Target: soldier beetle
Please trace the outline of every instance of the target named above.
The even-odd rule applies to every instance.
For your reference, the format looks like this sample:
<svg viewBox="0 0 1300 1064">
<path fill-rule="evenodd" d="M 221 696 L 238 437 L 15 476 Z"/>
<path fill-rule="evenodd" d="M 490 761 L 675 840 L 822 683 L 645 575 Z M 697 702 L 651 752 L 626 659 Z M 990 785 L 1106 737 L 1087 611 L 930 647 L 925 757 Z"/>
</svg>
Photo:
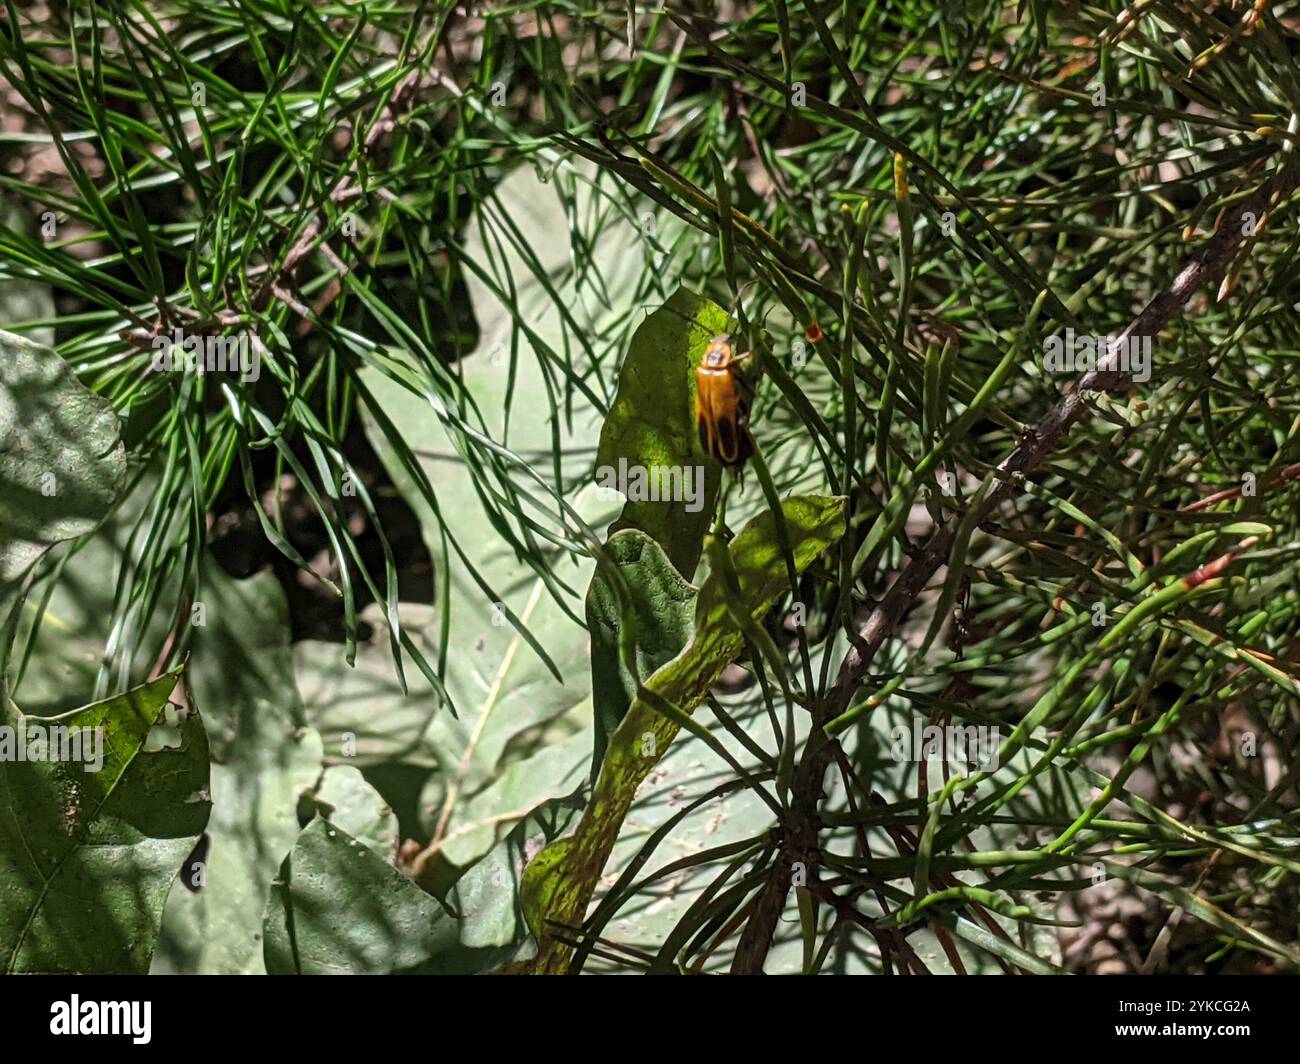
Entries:
<svg viewBox="0 0 1300 1064">
<path fill-rule="evenodd" d="M 712 337 L 695 372 L 696 393 L 695 406 L 697 429 L 702 447 L 722 466 L 735 474 L 739 474 L 744 464 L 754 452 L 754 444 L 748 428 L 752 388 L 736 371 L 737 364 L 751 357 L 751 353 L 734 356 L 731 337 L 727 334 L 719 334 Z"/>
<path fill-rule="evenodd" d="M 750 409 L 753 397 L 753 385 L 737 370 L 740 365 L 755 356 L 752 352 L 735 355 L 732 334 L 720 333 L 711 337 L 698 365 L 694 368 L 696 428 L 702 449 L 733 474 L 739 476 L 747 460 L 754 454 L 755 448 L 749 429 Z M 699 322 L 688 319 L 693 328 L 702 329 Z"/>
</svg>

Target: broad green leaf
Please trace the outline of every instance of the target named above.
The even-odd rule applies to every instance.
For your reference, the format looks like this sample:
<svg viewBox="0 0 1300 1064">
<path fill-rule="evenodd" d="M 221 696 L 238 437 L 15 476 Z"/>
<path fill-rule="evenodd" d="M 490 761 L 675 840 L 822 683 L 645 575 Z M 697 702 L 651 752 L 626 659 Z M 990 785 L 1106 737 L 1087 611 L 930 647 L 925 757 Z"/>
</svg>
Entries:
<svg viewBox="0 0 1300 1064">
<path fill-rule="evenodd" d="M 530 956 L 532 948 L 517 899 L 517 887 L 527 857 L 566 829 L 578 814 L 575 807 L 554 800 L 514 825 L 510 833 L 456 883 L 445 907 L 392 867 L 374 847 L 367 847 L 341 825 L 361 821 L 368 832 L 377 797 L 351 768 L 337 767 L 329 769 L 318 799 L 329 793 L 345 802 L 323 817 L 317 817 L 303 830 L 274 887 L 265 914 L 266 969 L 273 974 L 470 974 L 498 969 L 522 953 Z"/>
<path fill-rule="evenodd" d="M 628 501 L 612 530 L 638 529 L 660 544 L 678 572 L 689 578 L 695 573 L 720 486 L 721 467 L 705 454 L 699 442 L 694 418 L 696 369 L 713 334 L 730 331 L 727 313 L 711 301 L 682 287 L 638 327 L 620 373 L 618 391 L 601 431 L 597 455 L 597 470 L 643 469 L 690 468 L 696 497 L 662 501 Z"/>
<path fill-rule="evenodd" d="M 535 955 L 534 941 L 526 923 L 521 902 L 521 881 L 529 858 L 576 825 L 582 805 L 571 800 L 552 800 L 539 807 L 526 819 L 515 824 L 509 834 L 458 880 L 448 897 L 460 917 L 462 948 L 477 950 L 487 963 L 500 964 L 512 959 L 527 960 Z"/>
<path fill-rule="evenodd" d="M 397 820 L 392 809 L 356 767 L 335 764 L 323 772 L 320 783 L 307 794 L 321 816 L 380 854 L 395 852 L 399 841 Z"/>
<path fill-rule="evenodd" d="M 437 901 L 355 838 L 324 819 L 316 818 L 302 831 L 271 889 L 264 920 L 266 970 L 271 974 L 408 974 L 441 970 L 440 956 L 453 954 L 459 944 L 457 923 Z"/>
<path fill-rule="evenodd" d="M 530 931 L 538 943 L 550 942 L 550 932 L 557 929 L 548 927 L 548 921 L 554 919 L 564 927 L 577 928 L 577 921 L 565 921 L 558 915 L 569 907 L 567 895 L 572 886 L 570 878 L 574 873 L 573 862 L 581 856 L 581 834 L 555 840 L 533 858 L 523 870 L 519 893 L 524 915 Z M 585 820 L 579 824 L 579 834 Z"/>
<path fill-rule="evenodd" d="M 164 913 L 162 943 L 155 959 L 154 972 L 253 974 L 262 973 L 262 918 L 270 883 L 299 834 L 299 797 L 316 783 L 322 772 L 321 740 L 314 730 L 303 727 L 303 711 L 292 682 L 287 609 L 282 590 L 271 572 L 236 581 L 211 563 L 205 567 L 201 590 L 207 624 L 196 631 L 189 671 L 196 704 L 203 712 L 214 757 L 211 769 L 212 815 L 208 825 L 202 888 L 194 892 L 179 881 L 173 888 Z"/>
<path fill-rule="evenodd" d="M 376 366 L 367 366 L 359 376 L 383 421 L 367 408 L 366 431 L 397 488 L 417 515 L 434 567 L 437 601 L 431 609 L 402 603 L 403 627 L 436 662 L 445 636 L 449 648 L 442 676 L 458 716 L 454 718 L 419 681 L 404 696 L 391 676 L 394 665 L 384 636 L 359 649 L 356 675 L 337 665 L 337 648 L 320 644 L 299 645 L 296 671 L 309 715 L 325 738 L 327 757 L 339 760 L 342 734 L 353 733 L 358 757 L 369 767 L 417 768 L 429 772 L 420 803 L 430 810 L 422 828 L 437 841 L 454 837 L 458 865 L 479 856 L 494 844 L 494 834 L 473 828 L 485 817 L 498 817 L 500 832 L 555 788 L 542 786 L 530 800 L 489 810 L 476 796 L 519 797 L 509 786 L 487 791 L 513 762 L 538 754 L 545 745 L 565 742 L 587 724 L 590 711 L 588 635 L 579 621 L 581 591 L 590 583 L 593 561 L 537 539 L 551 587 L 512 549 L 485 513 L 482 492 L 500 489 L 476 476 L 456 432 L 448 429 L 423 385 L 408 388 Z M 485 246 L 483 232 L 470 230 L 464 254 L 494 264 L 491 279 L 467 274 L 468 293 L 481 329 L 480 347 L 456 367 L 474 406 L 466 415 L 474 427 L 521 458 L 593 528 L 603 530 L 617 510 L 593 485 L 591 442 L 602 415 L 579 393 L 567 409 L 547 389 L 562 385 L 552 364 L 549 379 L 539 366 L 544 356 L 517 326 L 521 322 L 555 352 L 571 346 L 549 287 L 571 296 L 569 223 L 557 192 L 525 166 L 508 175 L 495 195 L 537 255 L 536 262 L 512 246 Z M 634 229 L 612 217 L 593 260 L 612 292 L 627 292 L 636 266 L 625 253 Z M 509 478 L 538 503 L 521 503 L 523 513 L 553 535 L 572 537 L 555 515 L 559 505 L 536 480 L 514 467 Z M 606 304 L 592 310 L 591 332 L 631 308 Z M 510 621 L 511 616 L 545 650 L 561 681 Z M 455 541 L 491 592 L 487 593 L 443 535 Z M 428 499 L 407 460 L 416 462 L 436 497 Z M 592 371 L 582 351 L 573 351 L 575 373 Z M 406 381 L 419 381 L 413 362 L 406 362 Z M 429 885 L 442 886 L 441 872 Z M 562 605 L 553 593 L 560 583 Z"/>
<path fill-rule="evenodd" d="M 673 740 L 678 727 L 638 697 L 612 738 L 588 806 L 576 833 L 537 855 L 538 869 L 525 875 L 531 898 L 530 926 L 543 927 L 551 922 L 571 927 L 580 925 L 637 789 Z M 727 611 L 718 574 L 711 573 L 702 587 L 697 606 L 694 638 L 686 649 L 645 682 L 650 690 L 685 713 L 693 711 L 743 647 L 743 637 Z M 740 584 L 742 600 L 757 620 L 788 586 L 787 572 L 772 513 L 763 513 L 748 524 L 728 547 Z M 844 498 L 809 496 L 785 500 L 783 512 L 797 570 L 802 571 L 844 534 Z M 548 935 L 542 938 L 535 970 L 542 972 L 564 971 L 571 950 Z"/>
<path fill-rule="evenodd" d="M 123 488 L 126 470 L 125 451 L 119 436 L 119 421 L 110 404 L 81 385 L 65 362 L 54 351 L 11 333 L 0 332 L 0 706 L 5 702 L 10 649 L 27 577 L 37 559 L 53 544 L 87 534 L 108 514 Z"/>
<path fill-rule="evenodd" d="M 440 892 L 447 884 L 447 859 L 459 869 L 486 853 L 514 819 L 524 817 L 536 804 L 556 795 L 557 780 L 569 792 L 582 783 L 576 734 L 588 750 L 591 736 L 583 726 L 590 704 L 583 680 L 587 666 L 576 641 L 570 663 L 574 690 L 559 685 L 516 638 L 508 643 L 494 673 L 489 670 L 487 633 L 481 639 L 481 648 L 465 647 L 448 669 L 448 686 L 464 707 L 458 718 L 439 710 L 437 696 L 424 685 L 402 692 L 376 606 L 361 616 L 374 621 L 374 638 L 358 646 L 356 668 L 348 668 L 334 644 L 302 643 L 295 650 L 296 669 L 309 721 L 322 733 L 326 763 L 360 767 L 391 804 L 420 808 L 419 834 L 432 836 L 450 804 L 442 835 L 449 846 L 446 858 L 429 851 L 430 888 Z M 403 624 L 410 637 L 428 650 L 437 628 L 434 609 L 416 604 L 402 604 Z M 509 773 L 510 765 L 528 753 L 541 758 L 552 741 L 565 747 L 555 760 L 544 761 L 555 776 Z M 545 741 L 520 743 L 528 734 L 541 735 Z"/>
<path fill-rule="evenodd" d="M 21 613 L 16 648 L 25 648 L 32 639 L 24 670 L 13 695 L 16 701 L 31 712 L 57 712 L 71 700 L 90 701 L 95 697 L 96 680 L 112 630 L 115 590 L 127 557 L 127 547 L 135 522 L 149 501 L 149 486 L 146 482 L 124 499 L 95 532 L 68 549 L 58 568 L 49 565 L 50 573 L 34 584 Z M 148 620 L 140 619 L 131 630 L 140 646 L 161 647 L 173 625 L 166 608 L 175 602 L 174 581 L 160 595 L 160 606 Z M 144 654 L 136 654 L 127 685 L 145 681 L 151 662 Z M 39 618 L 39 627 L 33 637 L 32 628 Z"/>
<path fill-rule="evenodd" d="M 509 763 L 488 786 L 464 802 L 458 824 L 442 841 L 437 850 L 440 858 L 458 870 L 468 865 L 491 849 L 510 823 L 530 813 L 545 802 L 572 795 L 584 782 L 592 740 L 590 729 L 582 729 L 566 739 L 544 745 L 530 757 Z M 440 895 L 438 877 L 429 882 Z"/>
<path fill-rule="evenodd" d="M 629 605 L 638 673 L 643 680 L 680 652 L 691 638 L 697 589 L 684 580 L 657 542 L 644 533 L 631 529 L 613 534 L 604 547 L 611 562 L 620 568 L 630 599 Z M 591 662 L 595 735 L 593 778 L 597 772 L 610 736 L 622 720 L 636 695 L 636 681 L 621 660 L 618 635 L 623 623 L 618 595 L 603 569 L 596 570 L 586 599 L 586 616 L 591 638 Z"/>
<path fill-rule="evenodd" d="M 177 672 L 121 695 L 53 718 L 26 718 L 14 711 L 5 715 L 6 736 L 16 736 L 18 729 L 65 727 L 102 735 L 102 762 L 97 769 L 84 755 L 96 745 L 82 746 L 82 760 L 16 760 L 13 751 L 0 758 L 0 959 L 6 972 L 101 972 L 142 973 L 148 970 L 168 889 L 208 820 L 210 807 L 207 739 L 197 711 L 167 708 Z"/>
<path fill-rule="evenodd" d="M 51 350 L 13 334 L 0 332 L 0 580 L 13 581 L 50 545 L 88 533 L 103 519 L 121 492 L 125 470 L 125 452 L 119 438 L 119 421 L 108 402 L 80 385 L 65 362 Z"/>
<path fill-rule="evenodd" d="M 382 607 L 373 603 L 361 612 L 360 621 L 371 628 L 371 639 L 358 643 L 355 667 L 349 667 L 340 652 L 338 643 L 306 640 L 293 647 L 294 672 L 308 721 L 322 736 L 326 764 L 346 764 L 363 769 L 396 761 L 430 770 L 438 764 L 436 744 L 425 735 L 441 706 L 439 696 L 426 685 L 414 684 L 403 694 L 383 624 Z M 399 612 L 404 630 L 418 643 L 427 646 L 424 634 L 433 618 L 432 608 L 418 604 L 402 604 Z"/>
<path fill-rule="evenodd" d="M 321 771 L 320 737 L 308 729 L 292 679 L 287 606 L 275 576 L 269 572 L 238 581 L 205 556 L 196 604 L 203 606 L 203 624 L 194 626 L 188 675 L 195 707 L 202 713 L 212 755 L 211 778 L 212 810 L 204 842 L 187 864 L 185 882 L 176 881 L 168 898 L 152 969 L 156 972 L 254 973 L 261 971 L 261 921 L 270 881 L 298 835 L 298 794 L 315 783 Z M 133 522 L 144 512 L 157 481 L 148 475 L 107 521 L 72 554 L 55 574 L 54 586 L 37 585 L 24 610 L 24 636 L 35 619 L 38 601 L 44 606 L 40 627 L 18 691 L 23 705 L 54 706 L 63 691 L 90 692 L 110 633 L 115 586 L 128 560 L 126 549 Z M 174 601 L 174 580 L 160 595 L 161 608 L 141 626 L 145 644 L 157 646 L 171 624 L 164 610 Z M 198 891 L 185 885 L 201 877 Z"/>
</svg>

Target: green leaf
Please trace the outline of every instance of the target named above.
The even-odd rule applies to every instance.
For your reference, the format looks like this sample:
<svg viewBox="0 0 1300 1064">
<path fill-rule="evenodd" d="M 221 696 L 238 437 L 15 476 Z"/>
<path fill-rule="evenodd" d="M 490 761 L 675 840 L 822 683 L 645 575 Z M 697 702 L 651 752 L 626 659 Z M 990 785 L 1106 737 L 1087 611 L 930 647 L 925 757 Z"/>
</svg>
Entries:
<svg viewBox="0 0 1300 1064">
<path fill-rule="evenodd" d="M 535 954 L 523 907 L 524 892 L 522 882 L 529 856 L 538 852 L 574 826 L 581 811 L 580 804 L 570 800 L 552 800 L 537 809 L 526 819 L 514 825 L 510 833 L 458 880 L 449 896 L 461 918 L 461 945 L 468 949 L 499 951 L 501 960 L 516 952 Z"/>
<path fill-rule="evenodd" d="M 8 663 L 17 610 L 25 593 L 24 577 L 50 545 L 89 533 L 108 514 L 122 490 L 126 471 L 125 451 L 120 439 L 118 419 L 110 404 L 81 385 L 63 360 L 51 350 L 14 334 L 0 332 L 0 706 L 6 701 Z"/>
<path fill-rule="evenodd" d="M 603 529 L 617 511 L 591 484 L 591 447 L 602 414 L 578 392 L 562 409 L 557 403 L 558 367 L 547 359 L 574 346 L 572 323 L 563 321 L 553 291 L 572 297 L 575 281 L 565 275 L 570 260 L 564 200 L 525 166 L 508 175 L 495 194 L 528 241 L 526 248 L 483 246 L 487 235 L 474 227 L 466 238 L 465 255 L 494 262 L 490 277 L 466 276 L 467 289 L 482 333 L 479 347 L 456 366 L 458 379 L 474 403 L 465 420 L 534 471 L 546 488 L 503 457 L 500 468 L 487 466 L 442 419 L 412 359 L 392 376 L 377 364 L 363 368 L 359 378 L 373 400 L 365 405 L 367 433 L 391 478 L 419 519 L 425 544 L 434 562 L 437 602 L 431 609 L 402 603 L 403 628 L 433 661 L 447 652 L 441 674 L 458 716 L 446 712 L 433 693 L 414 685 L 406 696 L 391 677 L 394 662 L 383 638 L 359 648 L 356 673 L 343 667 L 332 644 L 299 644 L 297 673 L 309 715 L 325 738 L 327 757 L 337 760 L 344 732 L 356 736 L 357 763 L 373 766 L 394 762 L 428 771 L 418 802 L 430 817 L 421 827 L 447 852 L 426 851 L 420 880 L 440 895 L 449 877 L 494 846 L 497 833 L 559 789 L 533 773 L 504 780 L 509 768 L 583 732 L 590 713 L 588 634 L 576 618 L 578 590 L 589 585 L 594 565 L 579 547 L 542 538 L 572 539 L 547 489 L 563 491 L 566 503 L 594 529 Z M 635 230 L 611 219 L 597 256 L 612 291 L 632 292 L 619 282 L 637 272 L 624 250 Z M 516 511 L 507 530 L 542 555 L 537 565 L 520 555 L 485 511 L 488 501 L 497 509 L 509 501 Z M 572 791 L 570 747 L 555 756 L 557 776 Z M 584 351 L 573 349 L 574 374 L 592 371 Z M 590 326 L 629 309 L 610 302 Z M 518 499 L 490 497 L 518 484 Z M 530 643 L 541 645 L 560 678 Z M 583 185 L 578 194 L 587 202 L 594 195 Z"/>
<path fill-rule="evenodd" d="M 196 892 L 177 882 L 164 910 L 163 939 L 153 966 L 154 972 L 221 974 L 260 974 L 262 970 L 262 917 L 271 881 L 299 834 L 298 800 L 321 776 L 322 748 L 318 733 L 303 727 L 303 711 L 292 682 L 287 605 L 275 576 L 267 571 L 245 580 L 234 580 L 213 563 L 205 566 L 202 588 L 207 624 L 197 629 L 189 668 L 195 703 L 203 713 L 213 754 L 211 773 L 212 814 L 208 825 L 202 888 Z"/>
<path fill-rule="evenodd" d="M 549 743 L 528 758 L 510 762 L 488 786 L 462 803 L 456 827 L 445 836 L 438 847 L 439 856 L 458 870 L 466 867 L 493 847 L 506 826 L 530 813 L 545 802 L 570 796 L 583 785 L 592 739 L 589 729 L 584 729 L 563 740 Z"/>
<path fill-rule="evenodd" d="M 689 641 L 693 629 L 695 601 L 699 591 L 684 580 L 657 542 L 641 531 L 630 529 L 613 534 L 604 547 L 611 562 L 619 568 L 630 597 L 629 608 L 639 677 L 646 678 L 678 654 Z M 619 632 L 623 624 L 618 595 L 607 574 L 599 568 L 593 577 L 586 599 L 586 616 L 591 638 L 591 663 L 595 737 L 592 775 L 594 779 L 610 737 L 623 719 L 636 694 L 637 679 L 629 673 L 619 654 Z"/>
<path fill-rule="evenodd" d="M 349 764 L 359 768 L 398 762 L 430 768 L 439 763 L 434 745 L 425 735 L 441 706 L 441 699 L 426 685 L 416 685 L 403 693 L 383 624 L 382 607 L 373 603 L 360 613 L 360 620 L 371 627 L 372 638 L 358 644 L 355 666 L 349 667 L 335 642 L 305 640 L 293 647 L 294 673 L 309 724 L 321 733 L 327 764 Z M 418 641 L 434 617 L 431 607 L 403 603 L 399 612 L 404 630 Z"/>
<path fill-rule="evenodd" d="M 132 534 L 140 517 L 147 511 L 155 484 L 147 476 L 113 511 L 94 533 L 67 549 L 57 566 L 41 566 L 52 571 L 33 586 L 21 615 L 16 646 L 26 648 L 25 666 L 14 687 L 14 699 L 30 712 L 56 713 L 70 702 L 96 699 L 96 680 L 114 629 L 114 601 L 118 580 L 127 576 L 141 552 L 130 548 Z M 148 618 L 139 618 L 133 631 L 140 647 L 162 647 L 169 636 L 173 620 L 166 607 L 176 601 L 178 582 L 174 579 L 163 585 L 158 605 Z M 112 683 L 127 686 L 145 681 L 154 656 L 136 653 L 130 662 L 129 676 L 119 677 L 114 669 Z M 213 722 L 205 716 L 205 726 L 211 733 Z M 192 660 L 189 675 L 194 676 Z"/>
<path fill-rule="evenodd" d="M 440 970 L 439 956 L 455 950 L 459 942 L 457 923 L 438 902 L 362 843 L 326 820 L 316 818 L 302 831 L 271 890 L 264 921 L 266 970 L 271 974 L 410 974 Z"/>
<path fill-rule="evenodd" d="M 316 733 L 307 728 L 300 699 L 292 681 L 287 604 L 276 577 L 268 571 L 244 580 L 234 579 L 205 555 L 201 561 L 200 599 L 205 623 L 194 627 L 187 673 L 193 705 L 202 713 L 212 757 L 210 790 L 213 804 L 203 843 L 186 865 L 186 883 L 175 882 L 168 897 L 150 971 L 161 973 L 257 973 L 262 971 L 262 917 L 270 882 L 301 829 L 297 814 L 299 793 L 315 784 L 321 772 L 321 742 Z M 39 604 L 44 612 L 17 692 L 21 704 L 50 712 L 67 692 L 90 692 L 112 630 L 115 588 L 134 556 L 128 547 L 134 522 L 147 510 L 158 480 L 147 474 L 104 524 L 61 563 L 48 584 L 38 584 L 28 601 L 21 635 L 28 636 Z M 164 605 L 175 600 L 179 582 L 173 577 L 160 593 L 161 606 L 139 624 L 150 645 L 161 645 L 171 625 Z M 146 671 L 149 662 L 136 657 L 132 672 Z M 190 889 L 200 871 L 193 864 L 202 864 L 200 889 Z"/>
<path fill-rule="evenodd" d="M 81 385 L 63 360 L 51 350 L 13 334 L 0 332 L 0 580 L 10 581 L 22 574 L 49 545 L 89 533 L 104 518 L 121 492 L 126 469 L 125 452 L 119 438 L 119 421 L 110 404 Z"/>
<path fill-rule="evenodd" d="M 320 889 L 319 897 L 346 892 L 353 877 L 377 887 L 375 895 L 383 899 L 384 917 L 368 931 L 323 937 L 313 923 L 293 923 L 299 944 L 311 943 L 315 967 L 302 966 L 302 971 L 409 971 L 467 974 L 494 969 L 511 960 L 528 941 L 514 892 L 530 838 L 553 838 L 574 813 L 559 807 L 550 815 L 531 817 L 517 824 L 508 837 L 458 880 L 450 899 L 455 916 L 454 935 L 447 929 L 447 912 L 422 890 L 412 894 L 406 876 L 394 880 L 386 854 L 393 853 L 397 827 L 393 812 L 355 767 L 334 765 L 324 772 L 320 786 L 308 794 L 319 815 L 301 836 L 296 865 L 285 862 L 285 868 L 310 868 L 341 881 Z M 370 943 L 382 941 L 390 920 L 398 927 L 415 927 L 414 949 L 398 959 L 403 967 L 387 968 Z M 283 888 L 276 886 L 278 911 L 267 912 L 278 923 L 273 947 L 282 965 L 286 953 L 292 958 L 294 944 L 289 935 Z M 365 850 L 326 844 L 350 839 Z M 358 955 L 370 967 L 355 967 Z"/>
<path fill-rule="evenodd" d="M 559 839 L 551 843 L 533 858 L 524 869 L 519 893 L 524 915 L 530 931 L 539 943 L 548 941 L 550 929 L 546 923 L 567 907 L 565 892 L 570 885 L 566 877 L 573 861 L 579 853 L 580 836 L 572 836 Z M 578 926 L 577 922 L 563 924 L 574 929 Z"/>
<path fill-rule="evenodd" d="M 580 925 L 637 789 L 674 738 L 678 727 L 639 696 L 611 740 L 595 787 L 577 832 L 540 853 L 524 877 L 531 901 L 525 902 L 533 928 L 542 928 L 550 922 L 571 927 Z M 692 712 L 743 648 L 743 635 L 728 611 L 720 574 L 710 573 L 698 597 L 694 637 L 688 647 L 645 682 L 651 692 L 684 712 Z M 743 602 L 757 620 L 788 586 L 787 571 L 772 512 L 757 515 L 739 534 L 729 547 Z M 844 534 L 845 500 L 841 497 L 807 496 L 785 500 L 783 512 L 797 572 L 801 572 Z M 567 966 L 569 947 L 548 936 L 543 937 L 535 969 L 540 972 L 560 972 Z"/>
<path fill-rule="evenodd" d="M 448 809 L 441 843 L 418 863 L 432 866 L 420 880 L 439 895 L 456 873 L 492 848 L 498 835 L 542 801 L 573 790 L 582 782 L 581 767 L 591 740 L 582 723 L 589 709 L 580 629 L 574 625 L 574 647 L 563 658 L 576 682 L 561 687 L 509 628 L 492 627 L 489 614 L 483 635 L 448 664 L 448 686 L 463 707 L 459 718 L 440 711 L 436 693 L 418 685 L 402 693 L 387 640 L 373 606 L 361 617 L 374 620 L 374 638 L 359 645 L 355 669 L 345 666 L 334 643 L 301 643 L 296 649 L 297 676 L 309 720 L 322 734 L 326 763 L 362 767 L 391 803 L 399 805 L 394 781 L 370 770 L 400 765 L 403 791 L 416 790 L 409 803 L 422 810 L 421 834 L 433 836 Z M 428 645 L 436 636 L 436 613 L 431 607 L 402 604 L 403 627 L 418 644 Z M 540 759 L 522 774 L 510 771 L 513 763 L 529 764 L 529 756 Z M 551 605 L 539 593 L 534 606 L 561 623 L 546 607 Z M 543 756 L 552 744 L 563 748 L 553 757 Z"/>
<path fill-rule="evenodd" d="M 208 742 L 197 712 L 167 709 L 179 673 L 171 673 L 124 694 L 53 718 L 29 718 L 12 711 L 3 720 L 8 728 L 102 728 L 102 766 L 94 772 L 92 760 L 16 760 L 11 752 L 0 758 L 0 957 L 6 972 L 101 972 L 143 973 L 148 970 L 168 889 L 209 819 Z"/>
<path fill-rule="evenodd" d="M 324 770 L 319 785 L 307 793 L 316 806 L 320 816 L 380 854 L 394 852 L 398 841 L 398 825 L 393 810 L 367 781 L 359 770 L 351 766 L 335 765 Z"/>
<path fill-rule="evenodd" d="M 698 440 L 694 416 L 696 370 L 713 335 L 729 331 L 731 324 L 725 311 L 711 301 L 682 287 L 644 321 L 635 333 L 620 372 L 617 394 L 602 428 L 597 454 L 598 480 L 603 466 L 617 473 L 620 468 L 691 468 L 697 497 L 693 500 L 628 501 L 611 531 L 638 529 L 660 544 L 678 572 L 688 577 L 694 574 L 716 501 L 721 479 L 721 467 L 704 453 Z"/>
</svg>

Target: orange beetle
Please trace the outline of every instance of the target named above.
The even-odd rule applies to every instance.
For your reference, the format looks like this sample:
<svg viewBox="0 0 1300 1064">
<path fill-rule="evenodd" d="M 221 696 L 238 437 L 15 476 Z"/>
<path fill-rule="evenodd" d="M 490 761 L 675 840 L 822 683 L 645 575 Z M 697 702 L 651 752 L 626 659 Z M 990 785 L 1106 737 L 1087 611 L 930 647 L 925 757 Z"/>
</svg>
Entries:
<svg viewBox="0 0 1300 1064">
<path fill-rule="evenodd" d="M 751 357 L 750 353 L 734 356 L 731 336 L 719 333 L 711 339 L 695 372 L 696 392 L 696 420 L 701 446 L 725 468 L 738 475 L 755 449 L 748 425 L 752 388 L 736 371 L 737 363 Z"/>
</svg>

